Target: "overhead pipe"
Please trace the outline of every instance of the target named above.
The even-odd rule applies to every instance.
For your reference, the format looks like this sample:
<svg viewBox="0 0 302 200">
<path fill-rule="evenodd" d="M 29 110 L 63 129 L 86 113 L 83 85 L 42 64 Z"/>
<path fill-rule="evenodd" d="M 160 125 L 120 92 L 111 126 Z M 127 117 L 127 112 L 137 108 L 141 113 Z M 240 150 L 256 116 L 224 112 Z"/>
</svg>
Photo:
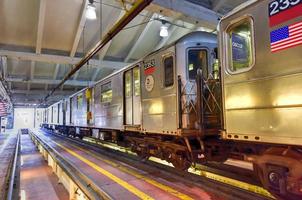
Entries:
<svg viewBox="0 0 302 200">
<path fill-rule="evenodd" d="M 134 18 L 153 1 L 151 0 L 136 0 L 135 3 L 129 11 L 113 26 L 110 30 L 95 46 L 95 47 L 90 50 L 75 66 L 64 78 L 56 87 L 52 89 L 52 90 L 44 99 L 45 102 L 49 96 L 50 97 L 58 88 L 59 88 L 71 77 L 84 65 L 96 54 L 115 36 Z"/>
</svg>

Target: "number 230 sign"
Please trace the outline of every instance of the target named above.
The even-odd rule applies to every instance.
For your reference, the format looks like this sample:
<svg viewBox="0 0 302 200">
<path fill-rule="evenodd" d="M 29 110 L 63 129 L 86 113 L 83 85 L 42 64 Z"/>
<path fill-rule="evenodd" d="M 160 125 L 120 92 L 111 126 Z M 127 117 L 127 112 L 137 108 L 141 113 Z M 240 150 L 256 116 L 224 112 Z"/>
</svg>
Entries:
<svg viewBox="0 0 302 200">
<path fill-rule="evenodd" d="M 288 9 L 301 3 L 302 3 L 302 0 L 274 0 L 276 1 L 272 1 L 269 5 L 269 16 L 272 16 L 279 13 L 279 12 L 284 11 Z"/>
</svg>

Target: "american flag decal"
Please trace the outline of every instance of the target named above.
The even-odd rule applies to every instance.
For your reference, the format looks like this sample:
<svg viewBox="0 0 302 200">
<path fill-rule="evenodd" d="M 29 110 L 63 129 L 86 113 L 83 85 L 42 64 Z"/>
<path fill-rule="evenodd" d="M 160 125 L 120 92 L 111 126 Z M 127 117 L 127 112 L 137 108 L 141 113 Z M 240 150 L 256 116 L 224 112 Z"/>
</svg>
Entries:
<svg viewBox="0 0 302 200">
<path fill-rule="evenodd" d="M 302 22 L 300 22 L 287 26 L 282 27 L 271 32 L 270 34 L 271 52 L 275 52 L 289 48 L 302 44 Z"/>
</svg>

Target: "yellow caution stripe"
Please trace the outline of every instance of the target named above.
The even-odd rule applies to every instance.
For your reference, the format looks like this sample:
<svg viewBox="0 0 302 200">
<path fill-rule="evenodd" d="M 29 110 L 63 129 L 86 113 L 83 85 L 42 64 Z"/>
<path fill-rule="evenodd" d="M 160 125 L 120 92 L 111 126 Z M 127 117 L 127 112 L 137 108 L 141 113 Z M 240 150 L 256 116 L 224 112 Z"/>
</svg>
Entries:
<svg viewBox="0 0 302 200">
<path fill-rule="evenodd" d="M 259 186 L 258 186 L 240 181 L 223 176 L 209 172 L 200 169 L 190 168 L 188 171 L 191 173 L 211 179 L 220 182 L 236 187 L 265 196 L 274 199 L 276 198 L 270 194 L 267 190 Z M 132 152 L 127 150 L 126 148 L 113 145 L 105 144 L 101 142 L 98 142 L 96 139 L 92 138 L 84 138 L 84 140 L 88 142 L 97 144 L 105 147 L 125 153 L 132 155 L 136 155 L 136 154 Z M 168 166 L 173 167 L 173 165 L 164 160 L 158 159 L 160 158 L 150 157 L 149 160 Z"/>
<path fill-rule="evenodd" d="M 68 144 L 70 145 L 77 149 L 78 149 L 86 153 L 94 158 L 102 161 L 107 163 L 116 168 L 117 168 L 126 173 L 136 177 L 137 178 L 141 179 L 150 184 L 178 198 L 184 200 L 193 200 L 193 198 L 189 197 L 189 196 L 178 191 L 170 187 L 156 181 L 152 179 L 138 173 L 133 170 L 132 170 L 112 161 L 102 158 L 94 154 L 93 153 L 82 148 L 72 144 Z"/>
<path fill-rule="evenodd" d="M 120 185 L 129 191 L 137 196 L 141 199 L 147 199 L 152 200 L 153 198 L 141 191 L 137 189 L 137 188 L 123 180 L 114 175 L 102 168 L 95 164 L 94 163 L 78 154 L 64 146 L 54 141 L 51 142 L 53 142 L 58 146 L 60 147 L 72 155 L 85 163 L 94 169 L 107 177 Z"/>
</svg>

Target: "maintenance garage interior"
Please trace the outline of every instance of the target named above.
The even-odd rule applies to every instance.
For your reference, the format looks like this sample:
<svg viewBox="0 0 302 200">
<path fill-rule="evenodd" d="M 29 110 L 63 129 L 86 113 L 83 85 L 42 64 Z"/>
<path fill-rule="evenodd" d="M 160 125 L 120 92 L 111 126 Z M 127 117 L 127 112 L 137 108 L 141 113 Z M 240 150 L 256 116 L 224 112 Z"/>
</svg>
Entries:
<svg viewBox="0 0 302 200">
<path fill-rule="evenodd" d="M 105 199 L 130 200 L 134 199 L 233 200 L 302 200 L 302 81 L 302 0 L 0 0 L 0 199 L 15 200 L 66 200 Z"/>
</svg>

